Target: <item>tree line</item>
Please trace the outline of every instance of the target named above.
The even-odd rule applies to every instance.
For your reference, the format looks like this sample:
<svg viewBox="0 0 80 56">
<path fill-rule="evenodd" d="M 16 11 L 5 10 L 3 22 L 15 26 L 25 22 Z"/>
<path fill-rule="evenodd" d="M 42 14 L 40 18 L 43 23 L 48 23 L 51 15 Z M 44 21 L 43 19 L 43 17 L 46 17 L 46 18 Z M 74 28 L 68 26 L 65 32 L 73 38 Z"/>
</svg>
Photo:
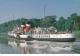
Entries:
<svg viewBox="0 0 80 56">
<path fill-rule="evenodd" d="M 56 15 L 50 16 L 46 16 L 43 18 L 39 18 L 41 19 L 37 18 L 28 19 L 26 18 L 21 18 L 14 20 L 13 20 L 0 24 L 0 32 L 6 32 L 10 31 L 17 26 L 20 26 L 23 22 L 27 23 L 31 25 L 31 28 L 38 27 L 46 27 L 47 28 L 52 26 L 56 28 L 59 32 L 67 32 L 65 31 L 70 32 L 71 32 L 75 31 L 80 30 L 80 15 L 79 15 L 76 13 L 72 13 L 69 17 L 65 18 L 62 16 L 57 19 L 57 16 Z"/>
</svg>

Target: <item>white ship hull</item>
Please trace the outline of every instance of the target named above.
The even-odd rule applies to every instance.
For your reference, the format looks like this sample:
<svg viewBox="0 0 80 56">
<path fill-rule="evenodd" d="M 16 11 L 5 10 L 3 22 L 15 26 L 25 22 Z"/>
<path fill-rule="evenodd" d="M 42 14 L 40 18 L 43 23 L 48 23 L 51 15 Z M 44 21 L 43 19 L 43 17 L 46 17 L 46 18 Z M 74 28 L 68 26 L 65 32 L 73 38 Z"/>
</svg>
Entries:
<svg viewBox="0 0 80 56">
<path fill-rule="evenodd" d="M 10 33 L 9 31 L 8 35 L 11 37 L 15 37 L 16 39 L 17 35 L 14 33 Z"/>
<path fill-rule="evenodd" d="M 66 42 L 70 42 L 75 41 L 75 37 L 74 39 L 73 34 L 41 34 L 37 35 L 39 34 L 34 34 L 33 37 L 33 39 L 37 40 L 41 40 L 44 41 L 44 40 L 49 41 L 53 41 Z"/>
<path fill-rule="evenodd" d="M 20 35 L 18 36 L 14 34 L 12 36 L 16 38 L 20 37 L 18 38 L 20 39 L 29 40 L 33 40 L 46 41 L 53 41 L 66 42 L 70 42 L 75 41 L 75 37 L 74 39 L 73 34 L 32 34 L 32 36 L 26 35 Z"/>
<path fill-rule="evenodd" d="M 18 38 L 19 37 L 20 38 L 24 38 L 22 39 L 28 38 L 29 35 L 23 35 L 25 34 L 19 35 L 18 35 L 14 33 L 9 33 L 7 34 L 11 37 Z"/>
</svg>

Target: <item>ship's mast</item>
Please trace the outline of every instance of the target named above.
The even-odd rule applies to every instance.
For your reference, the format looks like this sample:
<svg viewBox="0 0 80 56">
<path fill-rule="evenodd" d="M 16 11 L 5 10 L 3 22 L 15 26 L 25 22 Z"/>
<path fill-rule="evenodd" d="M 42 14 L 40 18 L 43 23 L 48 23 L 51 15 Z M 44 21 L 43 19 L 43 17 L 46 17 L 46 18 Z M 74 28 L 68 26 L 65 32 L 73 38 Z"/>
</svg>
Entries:
<svg viewBox="0 0 80 56">
<path fill-rule="evenodd" d="M 47 6 L 48 5 L 44 4 L 44 20 L 46 15 L 46 10 Z M 45 27 L 47 26 L 46 24 Z"/>
<path fill-rule="evenodd" d="M 46 3 L 44 6 L 44 17 L 45 19 L 46 9 Z"/>
</svg>

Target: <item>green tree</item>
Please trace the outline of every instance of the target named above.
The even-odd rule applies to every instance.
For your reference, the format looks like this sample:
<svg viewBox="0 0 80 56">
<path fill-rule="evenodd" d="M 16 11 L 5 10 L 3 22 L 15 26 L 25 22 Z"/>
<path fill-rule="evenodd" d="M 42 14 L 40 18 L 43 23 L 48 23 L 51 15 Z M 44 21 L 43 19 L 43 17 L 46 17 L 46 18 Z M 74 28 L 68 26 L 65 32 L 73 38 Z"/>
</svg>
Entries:
<svg viewBox="0 0 80 56">
<path fill-rule="evenodd" d="M 63 18 L 65 17 L 60 17 L 58 21 L 57 22 L 57 27 L 58 31 L 65 31 L 65 27 L 66 19 Z"/>
<path fill-rule="evenodd" d="M 46 27 L 55 26 L 56 18 L 56 16 L 47 16 L 43 18 L 42 18 L 41 22 L 42 21 L 41 25 L 44 27 Z"/>
</svg>

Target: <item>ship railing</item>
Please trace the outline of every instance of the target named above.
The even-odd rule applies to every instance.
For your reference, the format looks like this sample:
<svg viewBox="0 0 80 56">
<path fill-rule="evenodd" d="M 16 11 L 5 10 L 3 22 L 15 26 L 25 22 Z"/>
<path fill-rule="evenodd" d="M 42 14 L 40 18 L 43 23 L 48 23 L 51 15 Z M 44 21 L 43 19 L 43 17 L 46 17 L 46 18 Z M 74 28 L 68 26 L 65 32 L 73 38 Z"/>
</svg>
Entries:
<svg viewBox="0 0 80 56">
<path fill-rule="evenodd" d="M 50 34 L 32 34 L 32 37 L 35 38 L 50 38 Z"/>
</svg>

